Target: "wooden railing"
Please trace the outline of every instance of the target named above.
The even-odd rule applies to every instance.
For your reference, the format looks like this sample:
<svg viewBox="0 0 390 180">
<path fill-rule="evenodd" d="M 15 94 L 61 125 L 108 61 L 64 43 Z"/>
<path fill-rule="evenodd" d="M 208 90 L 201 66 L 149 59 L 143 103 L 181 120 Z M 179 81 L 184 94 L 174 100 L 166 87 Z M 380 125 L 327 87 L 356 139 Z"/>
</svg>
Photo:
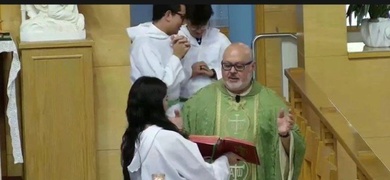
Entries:
<svg viewBox="0 0 390 180">
<path fill-rule="evenodd" d="M 306 180 L 314 180 L 318 179 L 327 180 L 340 179 L 338 180 L 360 179 L 358 180 L 375 179 L 382 180 L 390 179 L 390 171 L 372 151 L 365 141 L 343 115 L 334 106 L 327 96 L 302 68 L 285 69 L 285 74 L 289 80 L 289 102 L 296 115 L 296 122 L 299 127 L 306 142 L 306 151 L 305 158 L 300 178 Z M 346 163 L 350 165 L 345 167 Z"/>
</svg>

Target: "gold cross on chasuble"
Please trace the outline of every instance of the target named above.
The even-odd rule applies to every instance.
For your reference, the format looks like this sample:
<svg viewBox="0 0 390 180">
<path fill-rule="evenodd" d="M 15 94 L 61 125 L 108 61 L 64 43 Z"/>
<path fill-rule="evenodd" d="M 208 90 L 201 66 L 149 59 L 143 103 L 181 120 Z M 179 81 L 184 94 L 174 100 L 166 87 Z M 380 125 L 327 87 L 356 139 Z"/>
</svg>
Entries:
<svg viewBox="0 0 390 180">
<path fill-rule="evenodd" d="M 217 102 L 216 123 L 215 134 L 223 138 L 226 137 L 232 137 L 250 141 L 256 143 L 258 131 L 257 122 L 258 113 L 259 96 L 257 95 L 253 96 L 253 98 L 247 98 L 243 97 L 241 101 L 237 103 L 234 98 L 228 95 L 222 94 L 219 90 L 217 93 Z M 243 162 L 239 162 L 239 163 L 230 167 L 231 176 L 230 180 L 239 180 L 256 179 L 256 166 L 249 163 Z"/>
</svg>

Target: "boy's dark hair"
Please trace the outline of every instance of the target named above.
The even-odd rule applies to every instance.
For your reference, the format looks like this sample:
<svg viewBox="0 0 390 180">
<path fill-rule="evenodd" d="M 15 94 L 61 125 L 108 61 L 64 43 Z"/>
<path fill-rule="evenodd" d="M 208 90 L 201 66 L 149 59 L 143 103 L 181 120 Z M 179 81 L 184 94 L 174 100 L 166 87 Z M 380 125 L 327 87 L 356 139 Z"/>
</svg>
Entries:
<svg viewBox="0 0 390 180">
<path fill-rule="evenodd" d="M 153 12 L 152 21 L 157 21 L 164 17 L 165 13 L 170 10 L 173 13 L 178 13 L 181 9 L 181 4 L 178 4 L 174 5 L 153 5 Z"/>
<path fill-rule="evenodd" d="M 187 5 L 186 8 L 186 19 L 189 20 L 192 25 L 199 26 L 206 25 L 209 21 L 211 17 L 214 13 L 211 5 Z"/>
</svg>

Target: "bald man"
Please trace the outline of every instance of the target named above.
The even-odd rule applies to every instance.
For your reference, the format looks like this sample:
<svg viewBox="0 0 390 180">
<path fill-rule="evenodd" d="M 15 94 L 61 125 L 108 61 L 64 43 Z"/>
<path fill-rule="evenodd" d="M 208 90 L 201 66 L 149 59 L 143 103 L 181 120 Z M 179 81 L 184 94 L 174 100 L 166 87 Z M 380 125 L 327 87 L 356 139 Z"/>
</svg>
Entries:
<svg viewBox="0 0 390 180">
<path fill-rule="evenodd" d="M 223 59 L 221 63 L 222 79 L 201 89 L 186 102 L 183 107 L 183 117 L 186 131 L 190 134 L 205 135 L 217 135 L 221 137 L 232 137 L 250 141 L 256 144 L 261 164 L 258 166 L 244 162 L 241 162 L 231 167 L 231 179 L 240 180 L 254 179 L 259 180 L 294 180 L 298 179 L 305 151 L 305 143 L 283 99 L 270 89 L 253 80 L 253 72 L 256 67 L 251 55 L 251 49 L 243 43 L 234 43 L 227 47 L 223 55 Z"/>
</svg>

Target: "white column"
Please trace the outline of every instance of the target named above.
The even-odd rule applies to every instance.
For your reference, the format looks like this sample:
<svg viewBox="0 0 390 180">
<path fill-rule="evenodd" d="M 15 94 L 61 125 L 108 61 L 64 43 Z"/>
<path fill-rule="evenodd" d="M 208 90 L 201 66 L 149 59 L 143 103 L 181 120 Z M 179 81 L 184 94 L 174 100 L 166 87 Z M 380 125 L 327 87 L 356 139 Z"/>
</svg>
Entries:
<svg viewBox="0 0 390 180">
<path fill-rule="evenodd" d="M 287 37 L 289 38 L 282 38 L 281 41 L 281 56 L 282 66 L 281 70 L 282 76 L 282 83 L 283 95 L 286 99 L 287 102 L 288 100 L 288 80 L 284 73 L 284 70 L 287 68 L 298 67 L 298 57 L 297 40 L 293 38 Z"/>
</svg>

